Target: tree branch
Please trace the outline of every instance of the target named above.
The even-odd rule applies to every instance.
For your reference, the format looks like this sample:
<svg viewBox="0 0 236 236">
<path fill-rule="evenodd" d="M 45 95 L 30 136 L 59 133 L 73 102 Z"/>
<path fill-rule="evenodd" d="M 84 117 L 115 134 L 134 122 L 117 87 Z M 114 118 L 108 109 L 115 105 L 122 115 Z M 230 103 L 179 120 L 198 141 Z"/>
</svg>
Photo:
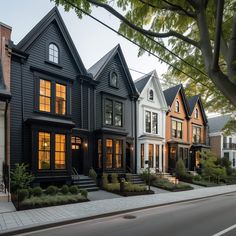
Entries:
<svg viewBox="0 0 236 236">
<path fill-rule="evenodd" d="M 86 0 L 90 3 L 103 8 L 115 16 L 127 25 L 133 29 L 141 33 L 142 34 L 147 35 L 153 37 L 165 38 L 170 37 L 175 37 L 180 39 L 187 43 L 199 48 L 199 43 L 175 31 L 170 30 L 169 32 L 163 33 L 159 33 L 148 30 L 146 30 L 142 28 L 137 26 L 128 20 L 122 15 L 113 8 L 106 4 L 99 2 L 95 0 Z"/>
<path fill-rule="evenodd" d="M 215 39 L 214 46 L 214 50 L 212 64 L 212 69 L 214 70 L 218 70 L 219 68 L 219 62 L 220 46 L 221 42 L 222 24 L 223 15 L 224 5 L 224 0 L 217 0 L 217 4 L 216 21 Z"/>
<path fill-rule="evenodd" d="M 221 38 L 220 51 L 223 56 L 224 60 L 227 61 L 228 57 L 228 46 L 222 34 L 221 33 Z"/>
</svg>

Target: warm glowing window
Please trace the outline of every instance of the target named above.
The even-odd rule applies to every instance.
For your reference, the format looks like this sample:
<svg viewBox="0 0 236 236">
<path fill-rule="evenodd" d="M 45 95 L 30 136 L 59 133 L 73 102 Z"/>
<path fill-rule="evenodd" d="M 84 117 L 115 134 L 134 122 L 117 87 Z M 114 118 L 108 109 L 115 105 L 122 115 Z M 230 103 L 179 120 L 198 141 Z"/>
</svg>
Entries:
<svg viewBox="0 0 236 236">
<path fill-rule="evenodd" d="M 50 112 L 51 110 L 51 82 L 46 80 L 40 79 L 40 84 L 39 101 L 39 110 L 41 111 Z"/>
<path fill-rule="evenodd" d="M 38 135 L 38 169 L 44 170 L 45 169 L 50 169 L 50 133 L 43 132 L 39 132 Z"/>
<path fill-rule="evenodd" d="M 56 85 L 56 114 L 63 115 L 67 114 L 66 113 L 66 87 L 65 85 L 57 84 Z"/>
<path fill-rule="evenodd" d="M 149 155 L 148 153 L 149 159 L 149 167 L 152 168 L 154 167 L 154 145 L 153 144 L 149 144 Z"/>
<path fill-rule="evenodd" d="M 115 158 L 116 168 L 122 168 L 123 152 L 123 145 L 122 140 L 116 140 L 115 153 Z"/>
<path fill-rule="evenodd" d="M 65 169 L 66 165 L 65 163 L 66 149 L 66 136 L 63 134 L 55 134 L 55 169 Z"/>
<path fill-rule="evenodd" d="M 111 139 L 107 139 L 106 142 L 106 168 L 112 168 L 112 164 L 113 148 L 113 141 Z"/>
<path fill-rule="evenodd" d="M 71 139 L 71 144 L 72 150 L 79 150 L 81 143 L 81 139 L 78 137 L 72 136 Z"/>
<path fill-rule="evenodd" d="M 141 168 L 144 168 L 144 144 L 141 144 Z"/>
<path fill-rule="evenodd" d="M 159 145 L 155 145 L 156 147 L 156 168 L 159 168 Z"/>
<path fill-rule="evenodd" d="M 52 63 L 57 63 L 58 65 L 59 61 L 59 50 L 57 46 L 55 44 L 51 43 L 49 46 L 49 61 L 54 62 Z"/>
</svg>

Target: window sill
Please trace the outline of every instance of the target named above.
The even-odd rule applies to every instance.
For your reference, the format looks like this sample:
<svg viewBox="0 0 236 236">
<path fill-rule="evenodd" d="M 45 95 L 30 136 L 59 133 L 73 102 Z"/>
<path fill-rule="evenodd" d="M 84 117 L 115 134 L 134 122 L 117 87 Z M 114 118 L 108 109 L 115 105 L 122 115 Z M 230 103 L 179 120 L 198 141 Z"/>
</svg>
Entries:
<svg viewBox="0 0 236 236">
<path fill-rule="evenodd" d="M 34 110 L 34 114 L 35 113 L 43 115 L 46 115 L 56 118 L 64 119 L 62 118 L 67 119 L 72 119 L 71 115 L 61 115 L 49 112 L 40 111 L 38 110 Z"/>
<path fill-rule="evenodd" d="M 60 69 L 64 68 L 59 64 L 52 62 L 48 60 L 45 60 L 45 63 L 51 65 Z"/>
</svg>

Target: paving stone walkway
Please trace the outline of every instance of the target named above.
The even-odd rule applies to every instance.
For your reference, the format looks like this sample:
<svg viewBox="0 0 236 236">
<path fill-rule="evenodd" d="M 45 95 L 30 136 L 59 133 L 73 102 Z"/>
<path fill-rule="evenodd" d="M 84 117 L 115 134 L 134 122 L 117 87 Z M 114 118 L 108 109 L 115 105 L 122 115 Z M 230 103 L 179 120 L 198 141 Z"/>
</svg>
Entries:
<svg viewBox="0 0 236 236">
<path fill-rule="evenodd" d="M 232 192 L 236 192 L 236 185 L 229 186 L 225 186 L 206 188 L 195 189 L 189 191 L 148 195 L 129 197 L 121 197 L 96 201 L 59 206 L 49 207 L 37 209 L 14 212 L 0 214 L 0 234 L 16 231 L 23 229 L 50 224 L 58 222 L 62 222 L 74 220 L 79 220 L 91 217 L 95 217 L 106 214 L 117 213 L 128 210 L 133 210 L 142 208 L 167 204 L 206 197 Z"/>
</svg>

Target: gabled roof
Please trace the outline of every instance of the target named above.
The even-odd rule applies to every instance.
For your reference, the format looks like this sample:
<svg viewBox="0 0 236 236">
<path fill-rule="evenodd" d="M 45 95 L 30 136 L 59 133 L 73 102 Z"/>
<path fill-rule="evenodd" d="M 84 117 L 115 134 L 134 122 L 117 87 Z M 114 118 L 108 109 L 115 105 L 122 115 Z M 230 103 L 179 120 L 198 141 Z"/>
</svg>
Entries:
<svg viewBox="0 0 236 236">
<path fill-rule="evenodd" d="M 181 84 L 170 88 L 163 91 L 167 104 L 167 105 L 171 107 L 178 92 L 180 92 L 180 94 L 182 98 L 184 106 L 186 113 L 187 116 L 190 116 L 189 107 L 186 96 L 185 95 L 184 89 L 182 84 Z"/>
<path fill-rule="evenodd" d="M 5 89 L 7 88 L 6 87 L 4 81 L 3 71 L 2 67 L 1 58 L 0 60 L 0 100 L 4 100 L 12 98 L 11 97 L 11 95 L 9 91 Z"/>
<path fill-rule="evenodd" d="M 151 77 L 154 71 L 151 71 L 151 72 L 143 76 L 135 81 L 134 82 L 136 87 L 140 94 L 141 94 L 146 85 Z"/>
<path fill-rule="evenodd" d="M 16 46 L 16 48 L 22 51 L 26 51 L 29 47 L 43 32 L 52 22 L 56 22 L 57 25 L 66 43 L 75 62 L 79 69 L 82 74 L 87 74 L 87 72 L 80 57 L 74 44 L 69 33 L 61 16 L 56 6 L 33 28 Z"/>
<path fill-rule="evenodd" d="M 229 115 L 226 115 L 222 116 L 218 116 L 216 117 L 208 118 L 209 130 L 210 133 L 221 132 L 224 127 L 229 120 L 230 120 L 231 116 Z"/>
<path fill-rule="evenodd" d="M 205 113 L 205 109 L 204 109 L 202 101 L 200 95 L 195 95 L 195 96 L 188 98 L 187 99 L 189 106 L 190 114 L 191 116 L 197 103 L 199 103 L 199 104 L 203 118 L 203 120 L 205 124 L 208 123 L 207 117 Z"/>
<path fill-rule="evenodd" d="M 118 55 L 122 64 L 124 70 L 126 75 L 133 95 L 137 97 L 138 97 L 138 93 L 135 86 L 130 73 L 124 57 L 123 53 L 119 44 L 116 46 L 106 54 L 97 62 L 91 67 L 88 69 L 88 73 L 91 73 L 93 76 L 94 80 L 97 80 L 100 74 L 109 62 L 113 59 L 115 55 Z"/>
</svg>

